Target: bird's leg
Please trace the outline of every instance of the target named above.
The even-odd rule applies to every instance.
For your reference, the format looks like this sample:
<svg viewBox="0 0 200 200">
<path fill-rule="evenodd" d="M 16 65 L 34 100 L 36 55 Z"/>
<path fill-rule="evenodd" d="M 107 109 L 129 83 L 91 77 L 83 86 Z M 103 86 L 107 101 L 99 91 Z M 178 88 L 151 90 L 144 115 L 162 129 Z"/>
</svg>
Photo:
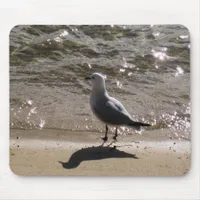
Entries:
<svg viewBox="0 0 200 200">
<path fill-rule="evenodd" d="M 107 135 L 108 131 L 108 126 L 106 124 L 106 129 L 105 136 L 102 138 L 101 138 L 105 143 L 108 139 Z"/>
<path fill-rule="evenodd" d="M 118 128 L 116 126 L 115 134 L 113 138 L 116 142 L 117 140 L 118 133 L 117 132 Z"/>
</svg>

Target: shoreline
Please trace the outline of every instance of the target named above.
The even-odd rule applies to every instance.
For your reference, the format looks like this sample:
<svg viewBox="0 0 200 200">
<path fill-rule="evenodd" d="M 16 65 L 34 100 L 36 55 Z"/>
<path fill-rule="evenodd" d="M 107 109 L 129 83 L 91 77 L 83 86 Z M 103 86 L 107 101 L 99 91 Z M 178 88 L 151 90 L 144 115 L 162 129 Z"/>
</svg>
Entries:
<svg viewBox="0 0 200 200">
<path fill-rule="evenodd" d="M 175 139 L 171 140 L 163 140 L 148 138 L 144 141 L 144 136 L 139 135 L 135 136 L 130 135 L 124 136 L 119 136 L 118 142 L 109 145 L 112 141 L 112 136 L 110 135 L 109 141 L 105 143 L 101 148 L 102 140 L 98 137 L 102 136 L 102 133 L 92 135 L 79 132 L 75 134 L 72 132 L 62 132 L 53 130 L 51 133 L 45 131 L 35 130 L 31 131 L 11 130 L 10 145 L 10 167 L 14 174 L 21 175 L 42 175 L 46 176 L 53 175 L 82 176 L 86 175 L 91 176 L 180 176 L 186 174 L 189 170 L 190 166 L 191 148 L 191 142 L 187 140 L 179 140 Z"/>
</svg>

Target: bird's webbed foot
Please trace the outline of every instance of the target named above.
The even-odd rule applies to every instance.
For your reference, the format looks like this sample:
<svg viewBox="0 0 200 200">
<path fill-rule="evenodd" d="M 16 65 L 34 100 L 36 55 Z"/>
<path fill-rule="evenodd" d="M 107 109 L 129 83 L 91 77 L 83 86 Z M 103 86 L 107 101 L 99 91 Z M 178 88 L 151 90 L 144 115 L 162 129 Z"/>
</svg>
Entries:
<svg viewBox="0 0 200 200">
<path fill-rule="evenodd" d="M 113 138 L 116 142 L 117 140 L 117 136 L 115 136 L 117 135 L 113 136 Z"/>
<path fill-rule="evenodd" d="M 107 136 L 101 138 L 105 143 L 108 139 L 108 137 Z"/>
</svg>

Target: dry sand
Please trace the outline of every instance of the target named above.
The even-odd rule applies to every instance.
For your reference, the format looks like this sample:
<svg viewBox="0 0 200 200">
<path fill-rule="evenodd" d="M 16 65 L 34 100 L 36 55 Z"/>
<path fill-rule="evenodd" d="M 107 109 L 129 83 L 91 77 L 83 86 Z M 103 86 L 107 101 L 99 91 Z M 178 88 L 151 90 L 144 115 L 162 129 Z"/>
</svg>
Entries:
<svg viewBox="0 0 200 200">
<path fill-rule="evenodd" d="M 186 174 L 190 167 L 190 156 L 191 148 L 190 141 L 173 139 L 169 140 L 157 137 L 157 133 L 153 134 L 149 139 L 145 135 L 129 136 L 119 136 L 119 142 L 109 145 L 112 141 L 112 137 L 105 143 L 103 147 L 100 146 L 102 142 L 99 138 L 100 133 L 95 134 L 75 132 L 70 132 L 55 130 L 35 130 L 31 131 L 21 130 L 15 130 L 11 129 L 10 152 L 10 165 L 11 169 L 16 175 L 74 175 L 78 176 L 82 175 L 97 176 L 180 176 Z M 117 148 L 113 148 L 115 144 Z"/>
</svg>

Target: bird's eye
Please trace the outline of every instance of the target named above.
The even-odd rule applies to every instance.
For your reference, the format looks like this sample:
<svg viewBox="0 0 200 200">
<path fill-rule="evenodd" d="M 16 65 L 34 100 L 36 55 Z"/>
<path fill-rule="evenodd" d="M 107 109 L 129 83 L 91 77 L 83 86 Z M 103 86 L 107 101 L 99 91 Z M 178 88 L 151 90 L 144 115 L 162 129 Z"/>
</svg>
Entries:
<svg viewBox="0 0 200 200">
<path fill-rule="evenodd" d="M 94 79 L 94 76 L 93 76 L 90 78 Z"/>
</svg>

